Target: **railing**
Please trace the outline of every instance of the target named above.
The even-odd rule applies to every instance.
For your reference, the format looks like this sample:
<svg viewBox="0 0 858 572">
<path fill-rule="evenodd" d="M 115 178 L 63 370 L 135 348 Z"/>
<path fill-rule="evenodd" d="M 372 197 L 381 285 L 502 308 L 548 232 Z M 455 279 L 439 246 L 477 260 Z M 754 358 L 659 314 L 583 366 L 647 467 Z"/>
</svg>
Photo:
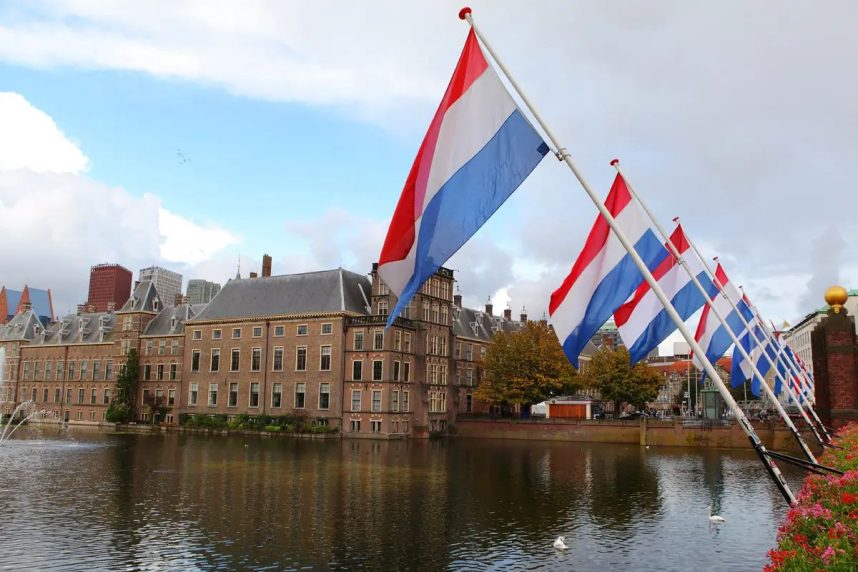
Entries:
<svg viewBox="0 0 858 572">
<path fill-rule="evenodd" d="M 359 316 L 349 318 L 347 324 L 350 326 L 361 326 L 386 325 L 388 319 L 388 315 L 370 315 L 368 316 Z M 415 323 L 409 319 L 401 317 L 396 317 L 392 325 L 413 329 L 416 329 Z"/>
</svg>

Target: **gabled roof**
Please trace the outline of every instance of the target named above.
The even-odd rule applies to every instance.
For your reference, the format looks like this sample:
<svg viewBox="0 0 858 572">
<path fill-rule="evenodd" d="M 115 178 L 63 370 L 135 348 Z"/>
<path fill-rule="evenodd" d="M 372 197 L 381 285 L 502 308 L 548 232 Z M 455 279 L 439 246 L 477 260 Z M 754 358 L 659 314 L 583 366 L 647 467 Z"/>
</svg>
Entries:
<svg viewBox="0 0 858 572">
<path fill-rule="evenodd" d="M 500 331 L 509 332 L 516 331 L 521 328 L 521 323 L 505 319 L 501 316 L 490 315 L 484 312 L 467 308 L 458 308 L 454 306 L 452 319 L 453 333 L 458 337 L 489 342 L 495 333 Z"/>
<path fill-rule="evenodd" d="M 44 337 L 36 335 L 32 343 L 36 345 L 75 344 L 97 343 L 109 341 L 109 337 L 115 327 L 116 315 L 111 312 L 97 312 L 94 313 L 70 314 L 53 323 L 46 329 Z"/>
<path fill-rule="evenodd" d="M 177 306 L 165 308 L 154 318 L 148 323 L 143 335 L 146 336 L 158 336 L 179 335 L 184 332 L 184 322 L 197 316 L 206 306 L 206 304 L 181 304 Z"/>
<path fill-rule="evenodd" d="M 359 315 L 369 315 L 367 301 L 372 287 L 366 276 L 339 268 L 330 270 L 288 275 L 229 280 L 194 321 L 199 321 L 287 315 L 342 312 Z"/>
<path fill-rule="evenodd" d="M 148 280 L 143 280 L 137 286 L 132 293 L 130 297 L 118 312 L 158 312 L 164 307 L 164 303 L 160 298 L 153 283 Z"/>
<path fill-rule="evenodd" d="M 41 322 L 36 314 L 31 310 L 25 310 L 17 313 L 6 325 L 0 325 L 0 340 L 33 340 L 38 329 L 43 327 Z"/>
</svg>

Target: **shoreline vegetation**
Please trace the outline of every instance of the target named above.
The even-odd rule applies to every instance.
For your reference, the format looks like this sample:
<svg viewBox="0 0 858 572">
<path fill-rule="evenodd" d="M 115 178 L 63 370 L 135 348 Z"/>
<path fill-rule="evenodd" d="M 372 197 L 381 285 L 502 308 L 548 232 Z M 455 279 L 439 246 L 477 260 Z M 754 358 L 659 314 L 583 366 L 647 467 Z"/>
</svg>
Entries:
<svg viewBox="0 0 858 572">
<path fill-rule="evenodd" d="M 843 449 L 828 449 L 820 459 L 821 463 L 843 471 L 844 475 L 808 475 L 797 497 L 798 504 L 790 509 L 777 535 L 777 546 L 768 552 L 769 562 L 764 568 L 764 572 L 813 572 L 818 570 L 852 572 L 858 569 L 858 424 L 852 423 L 838 430 L 836 442 Z"/>
</svg>

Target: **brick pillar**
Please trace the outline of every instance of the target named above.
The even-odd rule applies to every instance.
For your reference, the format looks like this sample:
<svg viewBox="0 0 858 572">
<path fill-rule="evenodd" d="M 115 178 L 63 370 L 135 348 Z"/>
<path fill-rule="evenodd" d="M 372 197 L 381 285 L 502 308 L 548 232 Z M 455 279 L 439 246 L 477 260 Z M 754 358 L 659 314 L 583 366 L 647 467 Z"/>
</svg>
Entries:
<svg viewBox="0 0 858 572">
<path fill-rule="evenodd" d="M 847 315 L 846 308 L 841 308 L 839 314 L 829 309 L 828 316 L 819 323 L 811 334 L 811 338 L 817 412 L 824 423 L 836 427 L 843 425 L 851 420 L 858 421 L 858 342 L 856 338 L 854 317 Z"/>
</svg>

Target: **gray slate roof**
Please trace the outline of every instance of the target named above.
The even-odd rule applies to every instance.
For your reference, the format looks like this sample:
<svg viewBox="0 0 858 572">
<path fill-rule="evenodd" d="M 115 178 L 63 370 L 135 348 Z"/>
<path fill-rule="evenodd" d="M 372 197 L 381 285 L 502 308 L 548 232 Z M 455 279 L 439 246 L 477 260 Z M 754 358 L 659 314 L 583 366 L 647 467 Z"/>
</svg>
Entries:
<svg viewBox="0 0 858 572">
<path fill-rule="evenodd" d="M 457 337 L 473 339 L 489 342 L 497 331 L 512 332 L 521 329 L 521 323 L 504 319 L 503 316 L 490 315 L 484 312 L 467 308 L 458 308 L 454 306 L 453 311 L 453 332 Z"/>
<path fill-rule="evenodd" d="M 371 284 L 366 276 L 339 268 L 330 270 L 287 275 L 230 280 L 194 320 L 212 320 L 298 314 L 343 312 L 361 315 L 369 315 L 368 301 L 371 291 Z"/>
<path fill-rule="evenodd" d="M 150 336 L 156 336 L 179 335 L 184 332 L 184 322 L 197 316 L 206 306 L 206 304 L 181 304 L 177 306 L 165 308 L 154 318 L 148 323 L 143 335 Z"/>
<path fill-rule="evenodd" d="M 142 280 L 135 288 L 128 300 L 118 312 L 142 311 L 151 312 L 160 311 L 164 306 L 163 300 L 161 300 L 153 283 L 148 280 Z M 155 300 L 159 298 L 158 305 L 158 309 L 156 310 Z"/>
<path fill-rule="evenodd" d="M 44 339 L 41 335 L 35 335 L 31 343 L 35 345 L 86 343 L 95 343 L 109 341 L 116 323 L 116 315 L 111 312 L 98 312 L 96 313 L 70 314 L 51 324 L 45 331 Z"/>
<path fill-rule="evenodd" d="M 16 314 L 6 325 L 0 325 L 0 340 L 32 340 L 36 334 L 36 330 L 43 327 L 41 322 L 33 310 L 24 310 Z"/>
</svg>

